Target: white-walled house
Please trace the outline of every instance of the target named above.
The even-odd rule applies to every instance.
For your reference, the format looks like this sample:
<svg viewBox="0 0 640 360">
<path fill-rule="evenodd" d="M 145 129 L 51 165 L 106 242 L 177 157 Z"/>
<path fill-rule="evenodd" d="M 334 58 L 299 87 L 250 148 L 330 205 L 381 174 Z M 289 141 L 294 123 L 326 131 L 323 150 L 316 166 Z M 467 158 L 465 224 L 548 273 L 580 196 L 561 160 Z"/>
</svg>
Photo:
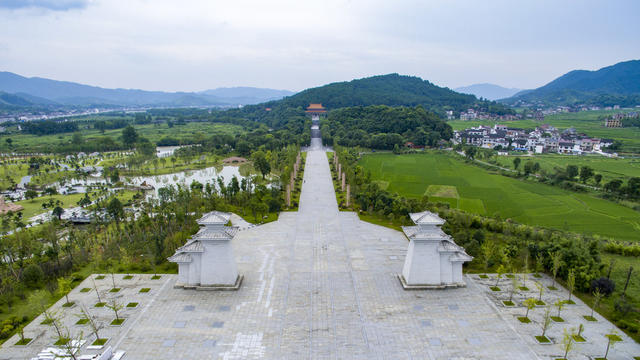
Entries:
<svg viewBox="0 0 640 360">
<path fill-rule="evenodd" d="M 416 226 L 403 227 L 403 231 L 410 241 L 402 273 L 399 278 L 405 290 L 418 289 L 441 289 L 451 287 L 462 287 L 466 285 L 462 275 L 462 264 L 474 259 L 467 254 L 463 248 L 457 245 L 451 237 L 443 232 L 439 227 L 446 222 L 436 214 L 428 211 L 413 213 L 410 216 Z"/>
<path fill-rule="evenodd" d="M 167 259 L 172 262 L 177 263 L 179 267 L 179 274 L 175 287 L 202 290 L 236 290 L 241 286 L 242 276 L 238 274 L 235 260 L 232 249 L 231 242 L 239 228 L 227 225 L 232 214 L 214 211 L 204 215 L 196 222 L 203 226 L 185 245 L 177 249 L 174 255 Z"/>
</svg>

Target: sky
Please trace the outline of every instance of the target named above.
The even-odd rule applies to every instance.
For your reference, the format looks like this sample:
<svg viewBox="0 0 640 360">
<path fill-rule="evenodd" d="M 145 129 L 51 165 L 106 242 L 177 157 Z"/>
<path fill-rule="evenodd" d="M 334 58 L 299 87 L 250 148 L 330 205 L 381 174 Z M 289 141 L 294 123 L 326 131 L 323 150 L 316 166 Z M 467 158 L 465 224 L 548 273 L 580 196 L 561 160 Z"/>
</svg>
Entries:
<svg viewBox="0 0 640 360">
<path fill-rule="evenodd" d="M 538 87 L 569 71 L 576 69 L 594 70 L 623 61 L 640 58 L 640 0 L 482 0 L 384 0 L 223 0 L 0 0 L 0 71 L 10 71 L 27 77 L 36 76 L 105 87 L 171 91 L 197 91 L 219 87 L 252 86 L 296 91 L 333 82 L 390 73 L 419 76 L 438 85 L 453 88 L 484 82 L 523 89 Z"/>
</svg>

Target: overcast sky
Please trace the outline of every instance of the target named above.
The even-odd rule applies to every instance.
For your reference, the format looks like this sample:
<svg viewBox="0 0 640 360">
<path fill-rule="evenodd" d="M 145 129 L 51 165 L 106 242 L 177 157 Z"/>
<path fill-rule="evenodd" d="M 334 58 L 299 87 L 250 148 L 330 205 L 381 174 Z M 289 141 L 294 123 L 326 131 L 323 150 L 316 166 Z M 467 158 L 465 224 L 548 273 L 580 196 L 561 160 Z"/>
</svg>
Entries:
<svg viewBox="0 0 640 360">
<path fill-rule="evenodd" d="M 485 82 L 520 88 L 538 87 L 573 69 L 596 69 L 622 61 L 640 58 L 640 1 L 538 0 L 478 1 L 331 0 L 0 0 L 0 70 L 112 88 L 138 88 L 147 90 L 194 91 L 226 86 L 250 86 L 299 90 L 332 82 L 394 72 L 422 77 L 442 86 L 455 87 Z"/>
</svg>

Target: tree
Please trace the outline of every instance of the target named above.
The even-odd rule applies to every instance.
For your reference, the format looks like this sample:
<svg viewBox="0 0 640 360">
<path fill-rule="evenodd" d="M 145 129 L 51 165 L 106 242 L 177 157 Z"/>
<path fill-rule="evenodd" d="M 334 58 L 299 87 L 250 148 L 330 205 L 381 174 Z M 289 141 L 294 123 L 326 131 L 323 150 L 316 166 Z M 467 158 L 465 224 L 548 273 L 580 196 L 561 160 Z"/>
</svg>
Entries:
<svg viewBox="0 0 640 360">
<path fill-rule="evenodd" d="M 562 264 L 562 257 L 561 252 L 557 251 L 555 252 L 550 254 L 551 259 L 552 263 L 552 271 L 553 279 L 552 288 L 555 288 L 556 278 L 557 280 L 557 274 Z"/>
<path fill-rule="evenodd" d="M 506 269 L 504 265 L 502 264 L 500 264 L 497 269 L 497 276 L 495 285 L 497 288 L 500 278 L 506 273 Z"/>
<path fill-rule="evenodd" d="M 608 296 L 614 292 L 615 288 L 615 283 L 607 277 L 600 277 L 600 278 L 592 280 L 591 285 L 591 291 L 597 291 L 604 296 Z"/>
<path fill-rule="evenodd" d="M 76 145 L 80 145 L 84 143 L 84 139 L 81 133 L 77 132 L 73 134 L 71 141 L 72 144 Z"/>
<path fill-rule="evenodd" d="M 52 214 L 58 218 L 58 220 L 61 220 L 61 216 L 64 214 L 65 210 L 60 206 L 56 206 L 52 211 Z"/>
<path fill-rule="evenodd" d="M 258 151 L 253 154 L 253 162 L 255 167 L 261 172 L 263 179 L 264 179 L 266 175 L 270 173 L 271 169 L 269 162 L 266 158 L 265 153 L 261 151 Z"/>
<path fill-rule="evenodd" d="M 573 349 L 575 344 L 574 342 L 575 330 L 572 329 L 570 333 L 567 329 L 563 329 L 562 347 L 564 351 L 564 354 L 563 359 L 567 360 L 568 353 Z"/>
<path fill-rule="evenodd" d="M 14 141 L 10 138 L 6 138 L 5 141 L 9 147 L 11 147 L 13 142 Z"/>
<path fill-rule="evenodd" d="M 118 198 L 114 196 L 109 202 L 106 209 L 108 214 L 118 223 L 123 216 L 124 214 L 123 206 L 119 199 Z"/>
<path fill-rule="evenodd" d="M 84 197 L 83 197 L 76 203 L 81 207 L 85 207 L 91 204 L 91 201 L 88 195 L 88 193 L 85 193 Z"/>
<path fill-rule="evenodd" d="M 81 318 L 84 319 L 88 320 L 89 325 L 96 338 L 96 340 L 100 340 L 99 331 L 102 329 L 103 325 L 102 323 L 98 322 L 96 318 L 89 313 L 87 309 L 82 306 L 81 309 Z"/>
<path fill-rule="evenodd" d="M 464 152 L 467 158 L 471 159 L 472 160 L 474 159 L 476 154 L 477 154 L 477 148 L 473 146 L 469 146 L 465 148 Z"/>
<path fill-rule="evenodd" d="M 481 248 L 482 257 L 484 268 L 485 274 L 488 270 L 491 258 L 494 252 L 495 247 L 493 241 L 491 241 L 487 240 L 482 243 Z"/>
<path fill-rule="evenodd" d="M 588 180 L 589 179 L 594 176 L 594 172 L 592 168 L 588 166 L 583 166 L 580 168 L 580 172 L 579 176 L 582 183 L 586 183 Z"/>
<path fill-rule="evenodd" d="M 617 192 L 620 188 L 622 185 L 622 181 L 619 179 L 615 179 L 610 181 L 604 185 L 604 189 L 609 192 Z"/>
<path fill-rule="evenodd" d="M 511 279 L 511 284 L 509 301 L 512 301 L 513 295 L 515 291 L 519 286 L 519 281 L 518 276 L 516 276 L 514 275 Z"/>
<path fill-rule="evenodd" d="M 569 303 L 573 303 L 571 299 L 572 295 L 572 293 L 575 289 L 576 277 L 575 273 L 575 269 L 571 268 L 573 269 L 570 269 L 567 277 L 567 287 L 569 291 L 569 296 L 567 302 Z"/>
<path fill-rule="evenodd" d="M 123 142 L 126 146 L 131 147 L 136 143 L 138 139 L 138 135 L 134 127 L 130 125 L 129 125 L 123 129 L 122 134 L 122 138 Z"/>
<path fill-rule="evenodd" d="M 593 304 L 591 310 L 591 314 L 590 316 L 592 319 L 593 320 L 594 311 L 598 308 L 601 300 L 604 295 L 604 294 L 599 291 L 599 289 L 597 289 L 592 293 L 593 295 Z"/>
<path fill-rule="evenodd" d="M 557 316 L 559 319 L 561 315 L 561 310 L 563 309 L 566 304 L 567 303 L 563 300 L 559 300 L 553 305 L 558 309 Z"/>
<path fill-rule="evenodd" d="M 542 283 L 538 281 L 534 281 L 534 285 L 535 285 L 539 292 L 539 297 L 538 301 L 541 302 L 542 302 L 542 297 L 544 290 L 545 289 L 543 284 Z"/>
<path fill-rule="evenodd" d="M 622 341 L 622 339 L 617 333 L 614 329 L 609 334 L 605 335 L 608 339 L 606 351 L 604 357 L 604 359 L 606 359 L 608 355 L 609 350 L 614 347 L 614 345 L 618 342 Z"/>
<path fill-rule="evenodd" d="M 136 145 L 136 152 L 140 155 L 147 158 L 156 156 L 156 148 L 155 144 L 145 139 L 142 139 L 146 141 L 139 141 Z"/>
<path fill-rule="evenodd" d="M 30 200 L 31 200 L 37 197 L 38 195 L 37 191 L 30 189 L 28 189 L 25 193 L 24 195 L 25 199 Z"/>
<path fill-rule="evenodd" d="M 537 304 L 536 303 L 536 299 L 534 298 L 529 298 L 525 300 L 523 304 L 524 304 L 527 309 L 526 311 L 525 318 L 528 318 L 528 315 L 529 311 L 535 308 Z"/>
<path fill-rule="evenodd" d="M 117 302 L 117 301 L 115 298 L 105 305 L 105 306 L 115 312 L 116 321 L 120 322 L 120 318 L 118 312 L 124 308 L 124 305 L 121 304 Z"/>
<path fill-rule="evenodd" d="M 531 161 L 527 161 L 524 166 L 524 174 L 527 175 L 528 175 L 534 172 L 534 168 L 535 166 L 533 162 Z"/>
<path fill-rule="evenodd" d="M 516 169 L 516 171 L 521 163 L 521 158 L 517 157 L 513 159 L 514 170 L 515 169 Z"/>
<path fill-rule="evenodd" d="M 72 289 L 72 282 L 71 280 L 67 278 L 62 277 L 57 279 L 58 285 L 58 291 L 59 295 L 63 295 L 64 296 L 66 300 L 66 304 L 73 304 L 70 300 L 69 301 L 68 294 Z"/>
<path fill-rule="evenodd" d="M 548 306 L 545 309 L 545 314 L 544 312 L 542 323 L 541 321 L 542 333 L 541 338 L 545 338 L 546 331 L 550 328 L 551 324 L 551 308 L 552 307 Z"/>
<path fill-rule="evenodd" d="M 101 299 L 97 286 L 95 282 L 95 280 L 93 276 L 91 276 L 92 282 L 93 282 L 93 286 L 97 296 L 98 302 L 98 303 L 102 303 Z"/>
<path fill-rule="evenodd" d="M 579 170 L 577 166 L 575 165 L 567 165 L 566 170 L 566 175 L 568 179 L 573 180 L 579 174 Z"/>
<path fill-rule="evenodd" d="M 600 174 L 595 174 L 594 176 L 594 180 L 597 186 L 599 186 L 601 182 L 602 178 L 602 175 Z"/>
<path fill-rule="evenodd" d="M 44 273 L 42 269 L 39 265 L 35 264 L 29 264 L 24 270 L 22 276 L 24 283 L 29 287 L 34 288 L 38 286 L 44 278 Z"/>
</svg>

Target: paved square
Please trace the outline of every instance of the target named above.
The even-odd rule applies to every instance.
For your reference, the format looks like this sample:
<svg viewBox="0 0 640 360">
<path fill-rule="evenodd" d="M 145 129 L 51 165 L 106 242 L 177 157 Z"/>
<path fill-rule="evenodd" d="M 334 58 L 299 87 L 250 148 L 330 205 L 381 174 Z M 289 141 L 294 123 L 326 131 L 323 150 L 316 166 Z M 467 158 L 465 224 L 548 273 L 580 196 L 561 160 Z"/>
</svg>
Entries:
<svg viewBox="0 0 640 360">
<path fill-rule="evenodd" d="M 517 293 L 516 308 L 506 308 L 500 304 L 507 292 L 492 293 L 487 286 L 496 280 L 483 280 L 474 275 L 464 277 L 468 287 L 445 290 L 404 291 L 395 275 L 402 270 L 407 241 L 401 232 L 360 221 L 355 213 L 338 212 L 326 154 L 319 150 L 314 137 L 312 150 L 308 152 L 299 212 L 283 212 L 276 222 L 240 231 L 232 243 L 236 259 L 252 259 L 238 262 L 239 272 L 244 275 L 244 282 L 238 291 L 215 292 L 173 289 L 177 276 L 164 274 L 160 280 L 151 280 L 149 275 L 137 275 L 131 280 L 117 279 L 121 292 L 108 294 L 111 279 L 96 280 L 105 299 L 117 298 L 121 303 L 138 302 L 139 307 L 123 310 L 124 326 L 106 327 L 100 332 L 110 339 L 107 345 L 126 351 L 126 359 L 437 359 L 553 359 L 563 355 L 559 343 L 564 326 L 555 324 L 548 333 L 554 345 L 538 345 L 532 336 L 538 335 L 541 309 L 532 310 L 532 324 L 520 324 L 516 318 L 524 313 L 521 303 L 528 296 L 535 296 L 535 291 Z M 25 328 L 26 336 L 36 338 L 30 346 L 15 346 L 17 335 L 8 340 L 0 351 L 0 359 L 28 359 L 55 341 L 54 331 L 39 318 Z M 598 323 L 584 325 L 587 344 L 580 345 L 570 358 L 583 359 L 602 355 L 606 344 L 601 334 L 614 327 L 597 314 Z M 105 324 L 115 318 L 111 309 L 91 307 L 97 300 L 94 292 L 80 293 L 80 289 L 91 286 L 91 279 L 87 279 L 69 294 L 69 298 L 83 304 Z M 623 334 L 624 341 L 616 346 L 608 359 L 629 359 L 640 355 L 640 346 Z M 569 326 L 580 324 L 580 316 L 590 312 L 585 305 L 577 301 L 562 312 Z M 78 308 L 63 309 L 69 328 L 77 319 Z M 565 294 L 561 291 L 545 293 L 548 303 Z M 87 343 L 94 341 L 86 325 L 83 329 Z M 81 354 L 93 354 L 99 350 L 87 350 L 85 345 Z M 151 288 L 149 293 L 140 293 L 140 288 Z M 61 309 L 62 299 L 53 307 Z M 508 282 L 504 280 L 503 289 L 508 289 Z"/>
</svg>

